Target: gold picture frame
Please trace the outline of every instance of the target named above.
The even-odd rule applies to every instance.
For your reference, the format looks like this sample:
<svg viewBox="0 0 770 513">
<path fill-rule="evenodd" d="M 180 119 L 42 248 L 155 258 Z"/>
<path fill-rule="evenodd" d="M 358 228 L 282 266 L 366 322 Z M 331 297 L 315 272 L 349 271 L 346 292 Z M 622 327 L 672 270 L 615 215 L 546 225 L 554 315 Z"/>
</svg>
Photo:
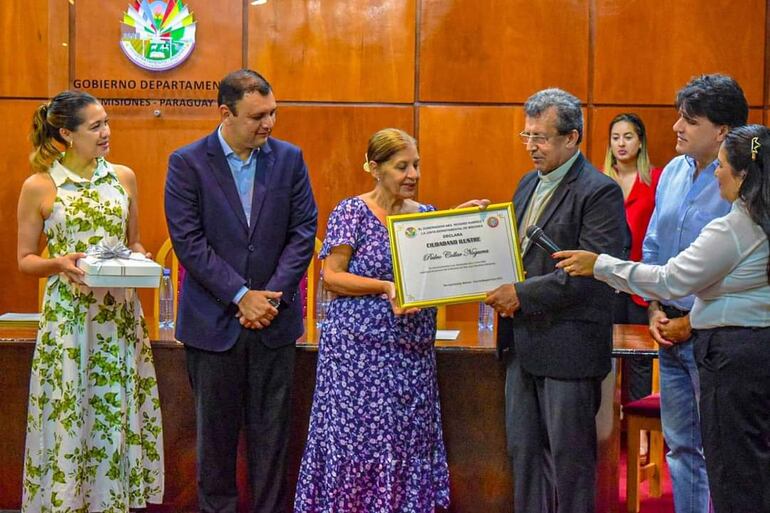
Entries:
<svg viewBox="0 0 770 513">
<path fill-rule="evenodd" d="M 397 298 L 402 307 L 427 307 L 481 301 L 486 297 L 486 293 L 505 283 L 524 281 L 524 272 L 513 204 L 508 202 L 490 205 L 485 209 L 474 207 L 388 216 L 387 221 Z"/>
</svg>

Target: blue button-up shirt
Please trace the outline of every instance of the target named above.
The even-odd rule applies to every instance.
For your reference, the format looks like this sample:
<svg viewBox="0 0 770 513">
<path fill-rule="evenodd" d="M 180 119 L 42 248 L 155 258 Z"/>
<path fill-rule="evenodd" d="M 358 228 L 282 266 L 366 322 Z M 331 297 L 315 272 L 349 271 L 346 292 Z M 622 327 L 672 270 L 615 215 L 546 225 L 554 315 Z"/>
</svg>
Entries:
<svg viewBox="0 0 770 513">
<path fill-rule="evenodd" d="M 231 147 L 226 142 L 221 133 L 222 128 L 220 124 L 217 134 L 219 141 L 224 153 L 234 181 L 245 215 L 248 225 L 250 221 L 254 184 L 257 167 L 257 157 L 259 152 L 259 148 L 253 150 L 246 161 L 241 160 Z M 233 303 L 238 304 L 248 290 L 244 285 L 236 294 L 233 299 Z"/>
<path fill-rule="evenodd" d="M 217 134 L 235 183 L 246 218 L 247 224 L 250 223 L 252 200 L 257 164 L 257 156 L 259 152 L 259 148 L 252 150 L 247 160 L 241 160 L 231 147 L 226 142 L 221 133 L 222 128 L 220 124 Z"/>
<path fill-rule="evenodd" d="M 703 228 L 713 219 L 728 215 L 732 205 L 720 197 L 718 182 L 714 174 L 717 164 L 716 160 L 703 169 L 696 178 L 696 161 L 690 156 L 683 155 L 675 158 L 664 168 L 656 191 L 655 208 L 644 239 L 642 262 L 655 265 L 663 265 L 689 246 L 698 236 Z M 662 302 L 688 312 L 692 308 L 694 297 L 692 295 L 676 300 Z"/>
</svg>

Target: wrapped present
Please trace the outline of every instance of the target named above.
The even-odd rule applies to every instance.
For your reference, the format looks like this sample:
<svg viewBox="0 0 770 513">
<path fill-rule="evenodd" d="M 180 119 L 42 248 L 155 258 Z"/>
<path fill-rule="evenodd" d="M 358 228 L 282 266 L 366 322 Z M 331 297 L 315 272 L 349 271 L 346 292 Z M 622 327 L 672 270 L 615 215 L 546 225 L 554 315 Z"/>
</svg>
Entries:
<svg viewBox="0 0 770 513">
<path fill-rule="evenodd" d="M 111 246 L 102 244 L 89 247 L 86 252 L 87 256 L 78 260 L 77 266 L 86 272 L 83 282 L 90 287 L 137 288 L 158 288 L 162 271 L 161 266 L 141 253 L 132 252 L 121 243 Z"/>
</svg>

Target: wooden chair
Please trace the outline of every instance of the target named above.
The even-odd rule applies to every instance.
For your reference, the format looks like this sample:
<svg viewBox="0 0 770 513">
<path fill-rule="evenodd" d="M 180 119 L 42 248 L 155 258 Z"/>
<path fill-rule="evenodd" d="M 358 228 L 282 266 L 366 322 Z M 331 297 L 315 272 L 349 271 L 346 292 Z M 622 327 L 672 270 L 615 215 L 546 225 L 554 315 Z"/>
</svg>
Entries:
<svg viewBox="0 0 770 513">
<path fill-rule="evenodd" d="M 664 460 L 664 447 L 660 411 L 659 374 L 659 367 L 658 358 L 653 359 L 652 394 L 640 399 L 623 405 L 623 415 L 627 422 L 627 511 L 631 513 L 638 513 L 640 508 L 640 484 L 646 480 L 649 484 L 649 496 L 654 497 L 661 497 L 661 477 Z M 647 462 L 642 465 L 640 451 L 640 434 L 643 429 L 650 432 L 650 439 Z"/>
<path fill-rule="evenodd" d="M 305 308 L 307 323 L 308 335 L 315 326 L 315 289 L 317 282 L 317 275 L 320 270 L 320 262 L 318 256 L 322 247 L 322 242 L 316 236 L 314 246 L 314 254 L 306 273 L 306 287 Z"/>
<path fill-rule="evenodd" d="M 446 329 L 446 305 L 442 305 L 437 308 L 436 325 L 437 329 Z"/>
</svg>

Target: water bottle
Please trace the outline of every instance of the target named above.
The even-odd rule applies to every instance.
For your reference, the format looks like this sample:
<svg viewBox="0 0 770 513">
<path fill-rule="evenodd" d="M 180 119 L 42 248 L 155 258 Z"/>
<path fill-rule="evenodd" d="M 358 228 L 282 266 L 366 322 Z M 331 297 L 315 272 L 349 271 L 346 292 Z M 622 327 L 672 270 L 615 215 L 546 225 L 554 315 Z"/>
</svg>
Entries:
<svg viewBox="0 0 770 513">
<path fill-rule="evenodd" d="M 491 306 L 484 303 L 485 302 L 479 302 L 478 329 L 480 331 L 492 331 L 494 326 L 495 311 Z"/>
<path fill-rule="evenodd" d="M 324 285 L 323 274 L 319 272 L 319 277 L 315 293 L 315 320 L 317 329 L 321 329 L 323 326 L 330 301 L 330 296 Z"/>
<path fill-rule="evenodd" d="M 174 331 L 175 323 L 173 307 L 174 301 L 174 287 L 172 282 L 170 269 L 164 268 L 162 276 L 159 291 L 159 335 L 161 340 L 174 340 Z"/>
</svg>

